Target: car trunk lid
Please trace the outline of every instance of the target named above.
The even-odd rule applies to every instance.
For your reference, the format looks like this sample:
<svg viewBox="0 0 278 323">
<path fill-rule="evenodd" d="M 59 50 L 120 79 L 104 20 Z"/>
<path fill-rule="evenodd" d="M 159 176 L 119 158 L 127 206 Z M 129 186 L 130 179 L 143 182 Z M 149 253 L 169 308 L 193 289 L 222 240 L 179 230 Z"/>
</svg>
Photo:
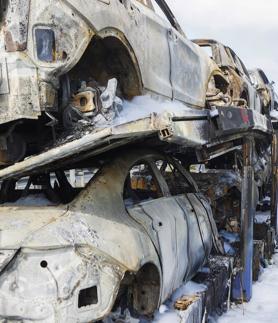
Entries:
<svg viewBox="0 0 278 323">
<path fill-rule="evenodd" d="M 0 208 L 0 249 L 17 249 L 21 247 L 29 241 L 32 237 L 35 232 L 55 221 L 64 214 L 66 213 L 67 209 L 65 206 L 56 206 L 58 207 L 50 206 L 4 206 Z"/>
</svg>

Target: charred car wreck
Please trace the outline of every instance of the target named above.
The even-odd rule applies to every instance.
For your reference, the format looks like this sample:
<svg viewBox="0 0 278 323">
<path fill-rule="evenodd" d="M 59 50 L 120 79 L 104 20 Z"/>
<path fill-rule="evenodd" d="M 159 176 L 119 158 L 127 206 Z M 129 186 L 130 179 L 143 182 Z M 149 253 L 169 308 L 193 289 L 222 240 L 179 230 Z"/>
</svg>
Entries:
<svg viewBox="0 0 278 323">
<path fill-rule="evenodd" d="M 275 109 L 275 93 L 269 82 L 259 86 L 258 72 L 249 74 L 239 57 L 229 48 L 213 40 L 188 40 L 165 1 L 155 0 L 167 19 L 156 14 L 151 0 L 0 0 L 0 239 L 0 322 L 91 322 L 104 320 L 111 312 L 128 311 L 135 318 L 151 319 L 154 312 L 180 285 L 193 278 L 207 285 L 206 294 L 196 296 L 201 305 L 196 322 L 203 322 L 215 308 L 223 310 L 229 300 L 250 301 L 252 292 L 253 230 L 257 202 L 266 197 L 266 187 L 272 175 L 272 197 L 276 206 L 278 177 L 277 164 L 278 138 L 274 136 L 269 111 Z M 257 251 L 254 262 L 258 268 L 262 257 L 261 246 L 266 246 L 268 260 L 275 246 L 274 237 L 277 232 L 277 208 L 272 206 L 271 223 L 256 226 Z M 79 186 L 72 183 L 71 172 L 77 169 L 85 170 L 86 174 Z M 138 101 L 144 94 L 148 97 L 146 113 L 140 114 Z M 129 112 L 134 101 L 136 113 L 130 118 Z M 182 299 L 177 307 L 185 308 Z"/>
<path fill-rule="evenodd" d="M 249 73 L 251 79 L 253 84 L 255 87 L 261 99 L 262 108 L 263 108 L 262 112 L 266 114 L 271 114 L 272 111 L 278 109 L 278 105 L 277 96 L 274 89 L 274 82 L 269 81 L 268 77 L 266 75 L 263 70 L 258 68 L 259 69 L 250 70 Z"/>
<path fill-rule="evenodd" d="M 0 279 L 0 317 L 7 320 L 15 318 L 25 321 L 56 322 L 86 322 L 97 321 L 108 315 L 114 307 L 129 308 L 133 315 L 151 315 L 159 305 L 164 301 L 184 282 L 190 280 L 207 260 L 213 244 L 215 249 L 222 252 L 217 231 L 208 201 L 198 190 L 190 174 L 181 167 L 180 163 L 168 157 L 147 150 L 138 150 L 127 153 L 119 153 L 98 161 L 95 165 L 95 174 L 83 190 L 72 188 L 64 175 L 56 173 L 54 188 L 42 185 L 40 190 L 34 188 L 28 183 L 36 184 L 36 177 L 32 177 L 21 184 L 21 188 L 12 191 L 6 200 L 18 201 L 10 207 L 8 201 L 0 210 L 1 226 L 1 269 L 6 268 Z M 37 206 L 26 206 L 26 198 L 32 199 Z M 73 197 L 71 202 L 63 203 L 69 196 Z"/>
<path fill-rule="evenodd" d="M 96 115 L 107 120 L 108 111 L 113 105 L 120 106 L 122 100 L 129 100 L 136 96 L 148 93 L 170 100 L 178 100 L 189 106 L 199 109 L 205 108 L 209 102 L 219 102 L 224 104 L 230 101 L 226 98 L 228 81 L 217 65 L 196 45 L 186 38 L 164 1 L 158 1 L 170 21 L 162 19 L 155 13 L 151 1 L 130 0 L 126 1 L 113 0 L 109 1 L 42 1 L 32 0 L 16 1 L 6 0 L 1 2 L 0 56 L 1 72 L 0 99 L 1 113 L 0 117 L 1 133 L 1 164 L 5 166 L 21 159 L 27 155 L 40 151 L 41 147 L 53 141 L 54 131 L 58 138 L 62 131 L 72 127 L 75 120 L 84 119 L 94 119 Z"/>
<path fill-rule="evenodd" d="M 197 40 L 193 40 L 193 42 L 199 45 L 203 49 L 204 49 L 214 62 L 217 64 L 229 81 L 228 93 L 231 100 L 229 104 L 244 107 L 248 107 L 256 110 L 262 113 L 260 100 L 255 88 L 252 83 L 249 73 L 243 62 L 241 60 L 232 49 L 214 40 L 199 39 Z"/>
</svg>

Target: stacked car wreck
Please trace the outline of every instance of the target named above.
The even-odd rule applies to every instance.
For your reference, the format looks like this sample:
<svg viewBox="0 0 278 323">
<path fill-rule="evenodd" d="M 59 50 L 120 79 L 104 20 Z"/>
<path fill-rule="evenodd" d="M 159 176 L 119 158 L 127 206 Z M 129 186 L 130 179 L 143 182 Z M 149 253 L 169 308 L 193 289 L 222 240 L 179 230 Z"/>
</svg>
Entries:
<svg viewBox="0 0 278 323">
<path fill-rule="evenodd" d="M 277 177 L 276 162 L 277 142 L 270 117 L 277 105 L 273 88 L 269 82 L 259 86 L 258 72 L 248 72 L 243 63 L 232 50 L 213 40 L 188 40 L 164 0 L 155 0 L 167 19 L 157 16 L 151 0 L 69 0 L 65 1 L 13 0 L 0 0 L 1 9 L 0 52 L 0 164 L 1 191 L 0 224 L 1 235 L 0 318 L 5 322 L 87 322 L 103 320 L 120 307 L 120 317 L 128 310 L 133 317 L 150 319 L 157 308 L 182 284 L 192 279 L 208 285 L 206 294 L 199 296 L 202 316 L 210 314 L 226 304 L 231 294 L 234 301 L 250 300 L 252 292 L 253 228 L 256 205 L 267 196 L 271 172 Z M 272 224 L 256 228 L 255 236 L 272 255 L 278 210 L 272 207 Z M 78 169 L 83 174 L 80 184 L 72 176 Z M 216 283 L 221 293 L 211 296 Z M 211 47 L 211 58 L 201 47 Z M 265 255 L 255 253 L 254 261 Z M 277 186 L 273 184 L 272 193 L 274 198 Z M 230 276 L 234 282 L 229 292 Z"/>
</svg>

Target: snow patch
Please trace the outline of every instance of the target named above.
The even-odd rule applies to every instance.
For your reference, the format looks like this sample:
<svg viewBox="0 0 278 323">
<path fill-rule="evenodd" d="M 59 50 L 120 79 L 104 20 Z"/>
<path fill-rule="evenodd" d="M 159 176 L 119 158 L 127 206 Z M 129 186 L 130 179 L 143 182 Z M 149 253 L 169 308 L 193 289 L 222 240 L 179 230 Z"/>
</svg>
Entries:
<svg viewBox="0 0 278 323">
<path fill-rule="evenodd" d="M 51 206 L 55 205 L 55 204 L 48 200 L 44 194 L 31 194 L 25 197 L 22 197 L 15 202 L 11 203 L 5 203 L 4 206 Z"/>
<path fill-rule="evenodd" d="M 266 212 L 257 212 L 255 216 L 255 222 L 258 223 L 268 223 L 270 221 L 271 217 L 270 212 L 268 211 Z"/>
<path fill-rule="evenodd" d="M 191 296 L 205 291 L 207 287 L 205 285 L 196 283 L 192 281 L 190 281 L 178 289 L 174 292 L 169 300 L 163 305 L 159 309 L 155 315 L 153 322 L 156 323 L 177 323 L 186 322 L 189 315 L 190 315 L 189 311 L 181 311 L 175 310 L 174 306 L 175 302 L 183 296 Z M 198 305 L 196 301 L 192 306 L 197 308 Z"/>
<path fill-rule="evenodd" d="M 264 272 L 261 277 L 260 281 L 255 283 L 253 286 L 253 296 L 252 300 L 248 303 L 243 305 L 233 305 L 231 310 L 218 319 L 217 323 L 261 323 L 265 322 L 270 323 L 277 323 L 278 321 L 277 315 L 278 305 L 277 301 L 278 299 L 278 255 L 276 254 L 273 259 L 274 260 L 274 264 L 268 267 Z"/>
<path fill-rule="evenodd" d="M 232 305 L 232 308 L 227 313 L 220 317 L 211 319 L 212 322 L 223 323 L 277 323 L 278 321 L 277 315 L 278 305 L 278 254 L 275 254 L 273 260 L 273 264 L 266 269 L 260 278 L 260 280 L 253 285 L 253 298 L 249 303 L 241 305 Z M 184 312 L 176 311 L 173 307 L 174 301 L 185 294 L 193 294 L 204 289 L 205 285 L 199 285 L 193 282 L 189 282 L 174 293 L 170 300 L 166 304 L 161 306 L 159 310 L 156 314 L 153 322 L 158 323 L 180 323 L 184 322 Z"/>
<path fill-rule="evenodd" d="M 129 122 L 147 117 L 154 113 L 160 114 L 164 112 L 173 113 L 179 113 L 182 111 L 189 113 L 193 111 L 180 102 L 176 101 L 172 101 L 164 99 L 159 98 L 155 99 L 148 95 L 144 96 L 139 96 L 130 101 L 124 101 L 123 108 L 118 117 L 114 121 L 114 125 L 124 124 Z"/>
</svg>

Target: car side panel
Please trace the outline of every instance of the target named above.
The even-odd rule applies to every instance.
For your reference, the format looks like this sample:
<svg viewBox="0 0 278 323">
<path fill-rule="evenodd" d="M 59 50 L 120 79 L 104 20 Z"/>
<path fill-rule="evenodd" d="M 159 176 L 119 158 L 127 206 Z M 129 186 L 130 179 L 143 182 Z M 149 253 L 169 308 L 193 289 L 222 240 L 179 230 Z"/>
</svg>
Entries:
<svg viewBox="0 0 278 323">
<path fill-rule="evenodd" d="M 182 211 L 177 204 L 174 198 L 161 198 L 156 200 L 140 203 L 135 212 L 131 209 L 129 209 L 129 214 L 143 225 L 149 233 L 152 239 L 156 242 L 162 265 L 163 281 L 162 299 L 165 300 L 172 292 L 174 290 L 181 285 L 185 272 L 187 260 L 185 252 L 184 257 L 180 258 L 182 249 L 187 251 L 187 228 L 185 219 Z M 140 211 L 138 213 L 138 207 L 140 207 Z M 149 220 L 144 219 L 151 219 L 151 224 Z"/>
<path fill-rule="evenodd" d="M 189 260 L 185 280 L 189 280 L 192 278 L 205 262 L 211 250 L 212 246 L 212 238 L 211 231 L 209 223 L 205 209 L 197 199 L 194 194 L 186 194 L 175 197 L 180 206 L 185 212 L 187 214 L 186 218 L 188 223 L 188 239 L 189 243 L 188 248 L 188 258 Z M 200 231 L 202 234 L 201 236 Z"/>
<path fill-rule="evenodd" d="M 161 259 L 163 276 L 163 285 L 162 300 L 167 298 L 173 291 L 181 285 L 183 281 L 187 281 L 192 278 L 204 263 L 211 250 L 212 244 L 212 232 L 206 209 L 195 194 L 184 194 L 175 197 L 163 198 L 142 203 L 128 210 L 130 215 L 145 228 L 157 249 Z"/>
<path fill-rule="evenodd" d="M 124 35 L 135 54 L 141 73 L 143 85 L 148 90 L 172 98 L 172 90 L 170 82 L 170 59 L 167 35 L 167 24 L 149 8 L 137 2 L 127 0 L 122 3 L 117 0 L 111 0 L 109 4 L 95 0 L 68 0 L 67 2 L 87 20 L 93 28 L 95 33 L 108 29 L 117 31 Z"/>
<path fill-rule="evenodd" d="M 171 56 L 171 78 L 173 89 L 173 95 L 175 99 L 180 100 L 199 107 L 204 107 L 205 105 L 206 94 L 208 82 L 214 68 L 218 69 L 203 50 L 198 46 L 178 33 L 175 29 L 172 28 L 169 33 L 169 41 Z"/>
</svg>

